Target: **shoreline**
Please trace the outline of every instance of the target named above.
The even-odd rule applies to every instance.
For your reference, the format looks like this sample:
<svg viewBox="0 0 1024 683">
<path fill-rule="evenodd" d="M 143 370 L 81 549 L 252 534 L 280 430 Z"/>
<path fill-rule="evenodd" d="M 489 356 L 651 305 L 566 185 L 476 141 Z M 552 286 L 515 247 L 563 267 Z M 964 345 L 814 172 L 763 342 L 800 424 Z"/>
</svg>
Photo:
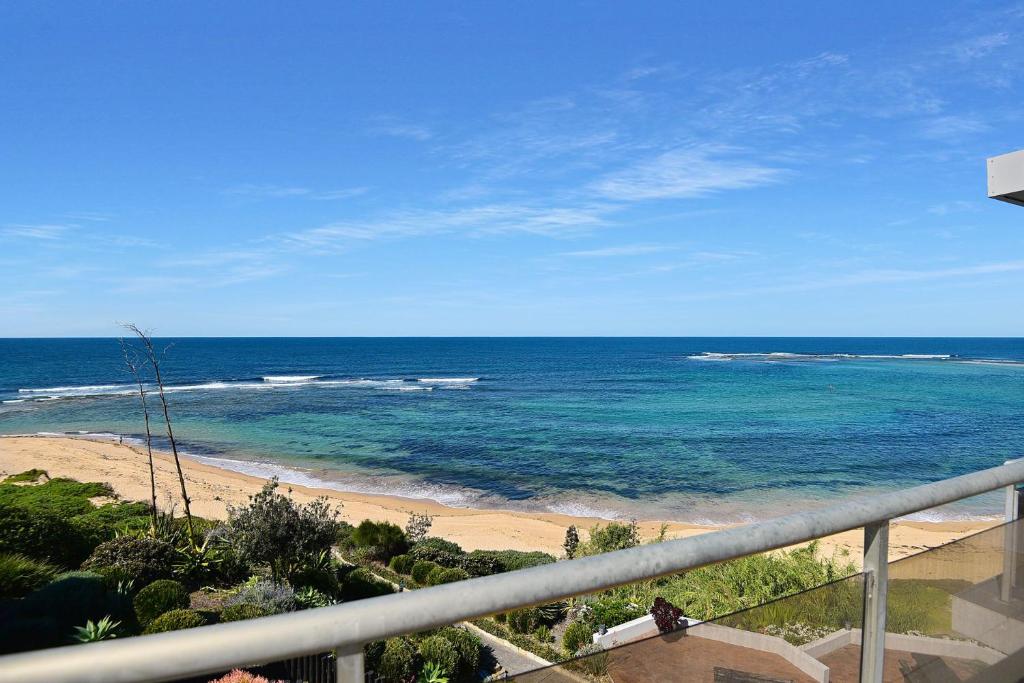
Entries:
<svg viewBox="0 0 1024 683">
<path fill-rule="evenodd" d="M 404 527 L 410 512 L 434 515 L 432 534 L 457 542 L 467 550 L 486 549 L 541 550 L 560 557 L 566 527 L 576 525 L 584 536 L 592 525 L 608 523 L 607 519 L 550 512 L 526 512 L 497 509 L 454 507 L 423 498 L 346 491 L 282 482 L 282 488 L 291 490 L 297 501 L 305 502 L 324 495 L 332 505 L 342 504 L 341 519 L 357 524 L 364 519 L 392 522 Z M 0 437 L 0 477 L 35 468 L 47 470 L 51 476 L 109 483 L 121 498 L 146 501 L 150 499 L 148 466 L 144 447 L 81 436 L 15 435 Z M 212 458 L 181 455 L 194 515 L 216 519 L 225 519 L 228 504 L 244 504 L 268 479 L 211 464 Z M 893 521 L 890 536 L 890 558 L 897 559 L 997 525 L 1001 520 L 936 521 Z M 157 471 L 157 503 L 163 510 L 180 509 L 180 496 L 171 454 L 153 450 Z M 677 522 L 637 521 L 643 539 L 656 538 L 663 524 L 667 527 L 666 538 L 680 538 L 743 524 L 702 525 Z M 862 531 L 853 530 L 822 539 L 819 546 L 823 555 L 846 551 L 859 567 L 862 544 Z"/>
</svg>

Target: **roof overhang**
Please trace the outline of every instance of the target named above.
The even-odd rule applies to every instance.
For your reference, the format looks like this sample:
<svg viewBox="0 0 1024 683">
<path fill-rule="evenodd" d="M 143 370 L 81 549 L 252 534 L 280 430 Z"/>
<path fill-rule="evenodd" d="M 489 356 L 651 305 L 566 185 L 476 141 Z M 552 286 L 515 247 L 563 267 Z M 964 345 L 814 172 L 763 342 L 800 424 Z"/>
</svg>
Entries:
<svg viewBox="0 0 1024 683">
<path fill-rule="evenodd" d="M 1024 206 L 1024 150 L 989 158 L 987 161 L 988 179 L 988 193 L 989 197 L 1010 203 Z"/>
</svg>

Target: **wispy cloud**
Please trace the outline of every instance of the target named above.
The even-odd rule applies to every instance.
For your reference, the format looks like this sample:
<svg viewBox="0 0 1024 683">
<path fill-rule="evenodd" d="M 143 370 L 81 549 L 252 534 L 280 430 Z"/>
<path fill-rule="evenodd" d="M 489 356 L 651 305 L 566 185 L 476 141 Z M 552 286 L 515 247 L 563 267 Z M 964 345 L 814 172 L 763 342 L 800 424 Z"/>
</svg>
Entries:
<svg viewBox="0 0 1024 683">
<path fill-rule="evenodd" d="M 803 292 L 832 289 L 955 279 L 964 279 L 1024 271 L 1024 260 L 1014 260 L 948 268 L 930 269 L 867 269 L 834 276 L 735 289 L 714 290 L 672 297 L 673 300 L 708 300 L 724 298 Z"/>
<path fill-rule="evenodd" d="M 563 252 L 563 256 L 587 258 L 624 257 L 660 253 L 677 249 L 679 247 L 672 245 L 635 244 L 629 245 L 613 246 L 595 249 L 567 252 Z"/>
<path fill-rule="evenodd" d="M 932 214 L 942 216 L 955 213 L 959 213 L 973 211 L 977 210 L 977 205 L 973 202 L 962 200 L 955 200 L 934 205 L 928 208 L 928 212 Z"/>
<path fill-rule="evenodd" d="M 785 169 L 737 158 L 739 150 L 723 146 L 704 145 L 674 150 L 636 163 L 626 169 L 606 176 L 591 186 L 595 192 L 609 199 L 625 201 L 690 198 L 699 197 L 726 190 L 745 189 L 775 183 L 787 175 Z"/>
<path fill-rule="evenodd" d="M 271 238 L 290 247 L 309 250 L 335 250 L 345 248 L 356 242 L 381 239 L 443 234 L 461 234 L 475 237 L 517 232 L 556 237 L 572 235 L 603 225 L 614 207 L 596 204 L 587 206 L 548 207 L 511 204 L 489 204 L 480 206 L 447 210 L 398 212 L 381 217 L 363 221 L 342 221 L 311 229 L 285 233 Z"/>
<path fill-rule="evenodd" d="M 393 117 L 379 117 L 377 121 L 370 129 L 370 134 L 401 138 L 422 142 L 428 141 L 434 137 L 434 131 L 423 125 L 405 122 Z"/>
<path fill-rule="evenodd" d="M 54 241 L 65 237 L 67 232 L 79 226 L 73 224 L 9 224 L 0 229 L 0 236 L 33 240 Z"/>
<path fill-rule="evenodd" d="M 988 124 L 972 116 L 960 115 L 948 115 L 933 118 L 924 122 L 921 129 L 921 135 L 926 138 L 935 140 L 961 138 L 965 136 L 985 132 L 991 128 Z"/>
<path fill-rule="evenodd" d="M 366 187 L 353 187 L 322 191 L 300 186 L 288 186 L 268 184 L 240 184 L 225 189 L 224 194 L 257 199 L 286 199 L 290 198 L 320 201 L 328 201 L 346 199 L 362 195 L 370 189 Z"/>
</svg>

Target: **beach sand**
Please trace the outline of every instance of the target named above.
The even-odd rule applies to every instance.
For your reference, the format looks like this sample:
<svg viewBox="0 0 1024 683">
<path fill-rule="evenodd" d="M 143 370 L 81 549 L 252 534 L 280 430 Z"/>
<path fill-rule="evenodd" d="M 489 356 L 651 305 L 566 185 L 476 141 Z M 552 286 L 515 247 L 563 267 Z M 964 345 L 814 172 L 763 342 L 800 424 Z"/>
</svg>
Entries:
<svg viewBox="0 0 1024 683">
<path fill-rule="evenodd" d="M 480 549 L 542 550 L 560 557 L 566 528 L 574 523 L 586 538 L 585 530 L 606 520 L 551 513 L 537 513 L 449 507 L 427 500 L 309 488 L 285 483 L 281 488 L 290 488 L 296 501 L 305 502 L 324 495 L 334 504 L 342 504 L 342 519 L 357 525 L 362 519 L 385 520 L 404 526 L 411 512 L 431 514 L 434 519 L 431 533 L 458 543 L 467 550 Z M 46 470 L 51 476 L 109 483 L 122 499 L 149 501 L 149 472 L 144 449 L 107 441 L 68 437 L 20 436 L 0 438 L 0 477 L 34 468 Z M 194 515 L 223 520 L 228 504 L 243 504 L 266 480 L 181 457 Z M 1000 523 L 995 520 L 954 522 L 894 522 L 890 532 L 890 557 L 894 559 L 935 547 Z M 158 506 L 181 513 L 180 494 L 172 455 L 155 451 Z M 862 545 L 862 531 L 858 529 L 826 538 L 821 543 L 822 555 L 847 551 L 854 564 L 859 564 Z M 667 538 L 679 538 L 724 528 L 668 522 Z M 639 523 L 643 539 L 657 537 L 662 522 L 644 521 Z"/>
</svg>

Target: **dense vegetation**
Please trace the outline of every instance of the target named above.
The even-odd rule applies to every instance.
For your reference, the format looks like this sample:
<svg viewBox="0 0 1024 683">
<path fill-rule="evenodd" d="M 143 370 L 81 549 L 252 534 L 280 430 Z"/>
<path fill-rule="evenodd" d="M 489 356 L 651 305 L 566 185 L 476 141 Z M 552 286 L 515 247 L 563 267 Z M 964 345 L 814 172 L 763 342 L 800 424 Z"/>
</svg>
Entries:
<svg viewBox="0 0 1024 683">
<path fill-rule="evenodd" d="M 107 485 L 49 478 L 44 472 L 31 471 L 0 482 L 0 649 L 2 653 L 255 618 L 388 594 L 397 582 L 414 589 L 556 562 L 548 553 L 505 550 L 465 550 L 455 543 L 429 535 L 430 517 L 414 515 L 406 531 L 394 524 L 366 521 L 354 527 L 341 521 L 324 499 L 300 506 L 272 480 L 244 506 L 230 509 L 226 524 L 193 517 L 194 536 L 186 532 L 183 520 L 160 514 L 154 526 L 148 504 L 119 501 Z M 840 559 L 821 559 L 815 545 L 796 550 L 758 555 L 556 603 L 516 611 L 478 622 L 482 628 L 551 660 L 592 652 L 592 633 L 650 613 L 654 604 L 661 629 L 670 629 L 680 613 L 703 620 L 725 617 L 720 623 L 765 632 L 801 643 L 860 620 L 861 591 L 851 566 Z M 474 681 L 480 664 L 480 640 L 464 628 L 451 628 L 369 644 L 366 666 L 387 680 Z M 896 632 L 948 633 L 948 591 L 918 582 L 891 583 L 889 623 Z M 612 523 L 592 528 L 584 541 L 573 527 L 566 536 L 565 553 L 578 557 L 633 547 L 642 542 L 635 524 Z M 338 561 L 334 548 L 350 561 Z"/>
</svg>

